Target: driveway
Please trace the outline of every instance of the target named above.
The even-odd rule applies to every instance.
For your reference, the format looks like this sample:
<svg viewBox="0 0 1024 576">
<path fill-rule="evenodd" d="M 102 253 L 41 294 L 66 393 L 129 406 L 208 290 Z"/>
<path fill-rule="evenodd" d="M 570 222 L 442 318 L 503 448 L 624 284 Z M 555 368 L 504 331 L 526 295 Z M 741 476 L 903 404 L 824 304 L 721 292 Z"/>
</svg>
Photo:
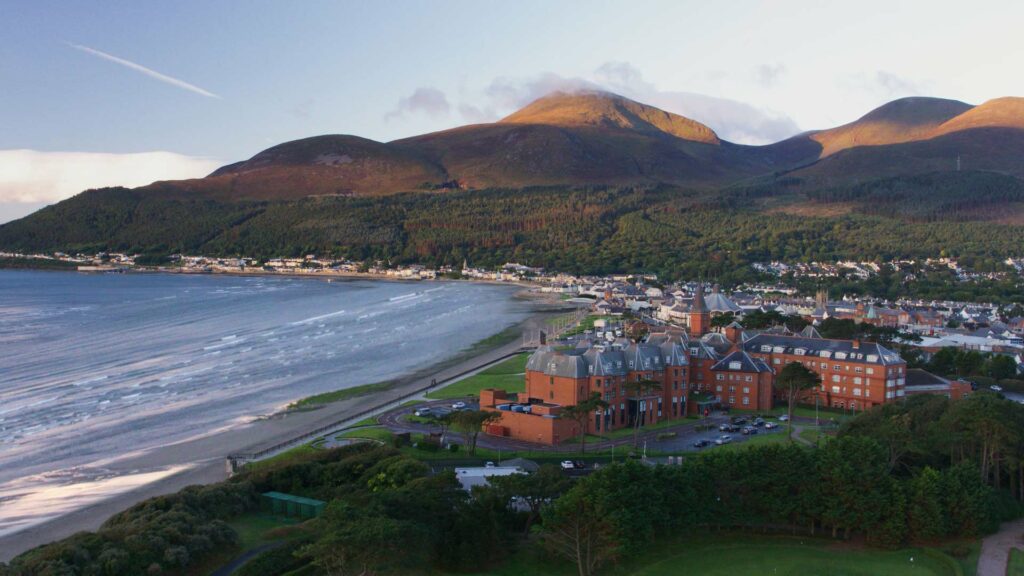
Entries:
<svg viewBox="0 0 1024 576">
<path fill-rule="evenodd" d="M 1004 523 L 998 533 L 985 537 L 978 563 L 977 576 L 1006 576 L 1009 553 L 1012 548 L 1024 549 L 1024 518 L 1012 522 Z"/>
</svg>

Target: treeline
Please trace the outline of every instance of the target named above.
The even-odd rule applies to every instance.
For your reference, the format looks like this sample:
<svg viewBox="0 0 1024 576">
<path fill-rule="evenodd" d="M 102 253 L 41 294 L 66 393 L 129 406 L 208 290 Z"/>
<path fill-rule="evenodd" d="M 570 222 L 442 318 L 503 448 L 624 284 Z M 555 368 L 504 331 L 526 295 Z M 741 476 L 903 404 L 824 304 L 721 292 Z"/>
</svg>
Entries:
<svg viewBox="0 0 1024 576">
<path fill-rule="evenodd" d="M 805 193 L 808 198 L 824 203 L 855 202 L 862 213 L 888 216 L 897 215 L 902 218 L 918 222 L 954 221 L 999 218 L 1007 203 L 1024 202 L 1024 186 L 1018 178 L 1004 174 L 980 171 L 955 171 L 891 177 L 847 186 L 810 190 Z"/>
<path fill-rule="evenodd" d="M 875 546 L 896 547 L 909 543 L 933 544 L 950 537 L 967 538 L 993 530 L 1004 513 L 991 489 L 979 481 L 976 469 L 968 463 L 942 470 L 927 468 L 904 478 L 890 475 L 883 449 L 873 439 L 849 437 L 834 441 L 817 450 L 792 444 L 756 446 L 736 451 L 714 451 L 684 461 L 681 466 L 649 467 L 636 463 L 613 465 L 582 480 L 545 510 L 539 539 L 555 554 L 578 565 L 582 574 L 593 574 L 604 564 L 620 558 L 638 557 L 658 541 L 685 541 L 686 533 L 725 529 L 848 538 L 856 536 Z"/>
<path fill-rule="evenodd" d="M 905 403 L 887 404 L 867 412 L 848 422 L 840 432 L 840 436 L 869 437 L 880 445 L 887 455 L 888 469 L 898 474 L 929 467 L 939 469 L 966 464 L 976 467 L 979 480 L 998 490 L 1005 490 L 1019 501 L 1024 501 L 1024 407 L 989 392 L 975 392 L 967 399 L 954 401 L 938 396 L 927 395 L 909 398 Z"/>
<path fill-rule="evenodd" d="M 6 567 L 0 563 L 0 575 L 33 576 L 58 576 L 71 575 L 94 576 L 178 574 L 217 551 L 229 548 L 237 542 L 238 534 L 223 521 L 250 510 L 256 501 L 252 484 L 247 481 L 188 487 L 175 494 L 147 500 L 110 518 L 95 532 L 83 532 L 57 542 L 34 549 L 17 557 Z"/>
<path fill-rule="evenodd" d="M 992 532 L 1000 522 L 1020 515 L 1024 493 L 1024 408 L 990 393 L 979 393 L 957 403 L 939 396 L 920 396 L 865 412 L 844 425 L 837 438 L 816 449 L 793 443 L 753 446 L 734 451 L 716 450 L 692 455 L 676 465 L 650 466 L 634 461 L 607 465 L 579 481 L 571 481 L 552 465 L 532 474 L 493 479 L 490 485 L 464 492 L 452 472 L 432 472 L 428 465 L 389 447 L 364 444 L 314 452 L 245 472 L 227 482 L 146 501 L 109 520 L 98 532 L 81 534 L 28 552 L 0 570 L 3 575 L 48 575 L 183 574 L 234 549 L 237 536 L 224 521 L 256 508 L 256 494 L 274 490 L 328 501 L 324 515 L 276 533 L 284 545 L 259 554 L 241 570 L 245 576 L 341 574 L 407 574 L 483 571 L 526 549 L 543 549 L 589 575 L 618 559 L 638 558 L 660 541 L 685 541 L 687 535 L 709 530 L 733 530 L 862 539 L 873 546 L 934 545 Z"/>
<path fill-rule="evenodd" d="M 945 252 L 966 262 L 997 264 L 1008 255 L 1016 255 L 1024 241 L 1024 227 L 973 221 L 932 223 L 911 221 L 894 208 L 881 215 L 850 214 L 832 218 L 799 216 L 760 210 L 752 199 L 734 198 L 736 192 L 720 193 L 661 186 L 649 188 L 542 188 L 412 193 L 381 197 L 326 197 L 284 202 L 221 202 L 199 196 L 150 194 L 119 188 L 91 191 L 42 210 L 28 218 L 0 226 L 0 248 L 18 251 L 125 251 L 156 255 L 179 252 L 231 256 L 298 256 L 310 254 L 398 263 L 498 266 L 510 260 L 567 272 L 601 274 L 625 271 L 656 273 L 667 279 L 706 277 L 728 284 L 762 279 L 748 265 L 758 261 L 833 261 L 839 259 L 874 260 L 933 257 Z M 892 201 L 909 209 L 923 204 L 921 198 L 904 194 Z"/>
</svg>

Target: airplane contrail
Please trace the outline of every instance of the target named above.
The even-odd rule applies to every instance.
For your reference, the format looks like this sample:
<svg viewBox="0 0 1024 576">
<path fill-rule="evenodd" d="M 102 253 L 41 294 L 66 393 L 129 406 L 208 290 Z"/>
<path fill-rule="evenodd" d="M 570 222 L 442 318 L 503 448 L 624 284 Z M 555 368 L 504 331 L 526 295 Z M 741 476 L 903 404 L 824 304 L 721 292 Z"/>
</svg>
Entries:
<svg viewBox="0 0 1024 576">
<path fill-rule="evenodd" d="M 66 42 L 70 47 L 98 57 L 121 65 L 144 74 L 158 80 L 177 87 L 211 98 L 222 99 L 220 96 L 190 83 L 161 73 L 136 63 L 90 47 L 69 42 Z"/>
</svg>

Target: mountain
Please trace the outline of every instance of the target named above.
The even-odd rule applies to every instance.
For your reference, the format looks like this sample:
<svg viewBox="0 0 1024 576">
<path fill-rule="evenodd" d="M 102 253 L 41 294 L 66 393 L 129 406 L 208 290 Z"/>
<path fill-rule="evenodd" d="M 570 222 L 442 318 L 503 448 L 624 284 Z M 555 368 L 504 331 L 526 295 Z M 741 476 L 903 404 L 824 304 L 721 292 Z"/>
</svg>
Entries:
<svg viewBox="0 0 1024 576">
<path fill-rule="evenodd" d="M 1024 177 L 1024 98 L 1001 98 L 976 106 L 953 100 L 915 97 L 899 99 L 879 107 L 855 121 L 840 127 L 801 134 L 786 141 L 790 146 L 816 144 L 820 146 L 820 153 L 785 173 L 785 177 L 796 182 L 805 190 L 860 184 L 878 179 L 965 170 L 994 172 L 1020 178 Z"/>
<path fill-rule="evenodd" d="M 895 144 L 932 137 L 937 129 L 946 122 L 971 110 L 973 106 L 959 101 L 934 98 L 911 97 L 896 100 L 879 107 L 853 122 L 836 128 L 815 132 L 808 137 L 822 145 L 821 157 L 829 156 L 839 151 L 855 147 Z"/>
<path fill-rule="evenodd" d="M 447 262 L 509 260 L 582 271 L 643 268 L 678 274 L 679 266 L 713 276 L 750 259 L 901 256 L 925 257 L 960 249 L 986 257 L 1018 255 L 1024 224 L 1024 98 L 1000 98 L 976 106 L 953 100 L 914 97 L 889 102 L 847 125 L 802 134 L 767 146 L 746 146 L 728 142 L 702 123 L 606 92 L 553 93 L 496 122 L 465 126 L 384 143 L 349 135 L 325 135 L 283 143 L 199 179 L 159 182 L 132 190 L 117 188 L 89 191 L 0 228 L 0 251 L 91 251 L 109 249 L 160 254 L 182 252 L 268 256 L 317 252 L 361 259 Z M 901 237 L 914 230 L 921 235 L 911 243 Z M 817 239 L 849 231 L 823 245 Z"/>
</svg>

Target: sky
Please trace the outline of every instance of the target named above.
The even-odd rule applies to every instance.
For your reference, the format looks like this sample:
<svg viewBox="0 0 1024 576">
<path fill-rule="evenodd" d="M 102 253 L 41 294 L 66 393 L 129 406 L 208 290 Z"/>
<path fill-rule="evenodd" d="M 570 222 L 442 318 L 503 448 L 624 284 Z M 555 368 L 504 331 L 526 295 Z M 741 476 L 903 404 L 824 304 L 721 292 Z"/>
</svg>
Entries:
<svg viewBox="0 0 1024 576">
<path fill-rule="evenodd" d="M 1000 96 L 1024 96 L 1023 2 L 865 1 L 854 2 L 633 0 L 399 1 L 142 0 L 75 2 L 45 0 L 0 0 L 0 223 L 93 186 L 143 184 L 156 180 L 204 176 L 220 165 L 244 159 L 276 143 L 319 134 L 343 133 L 385 141 L 469 123 L 494 121 L 547 92 L 585 87 L 606 89 L 702 121 L 729 141 L 753 144 L 773 142 L 803 131 L 840 125 L 894 98 L 923 94 L 978 103 Z"/>
</svg>

